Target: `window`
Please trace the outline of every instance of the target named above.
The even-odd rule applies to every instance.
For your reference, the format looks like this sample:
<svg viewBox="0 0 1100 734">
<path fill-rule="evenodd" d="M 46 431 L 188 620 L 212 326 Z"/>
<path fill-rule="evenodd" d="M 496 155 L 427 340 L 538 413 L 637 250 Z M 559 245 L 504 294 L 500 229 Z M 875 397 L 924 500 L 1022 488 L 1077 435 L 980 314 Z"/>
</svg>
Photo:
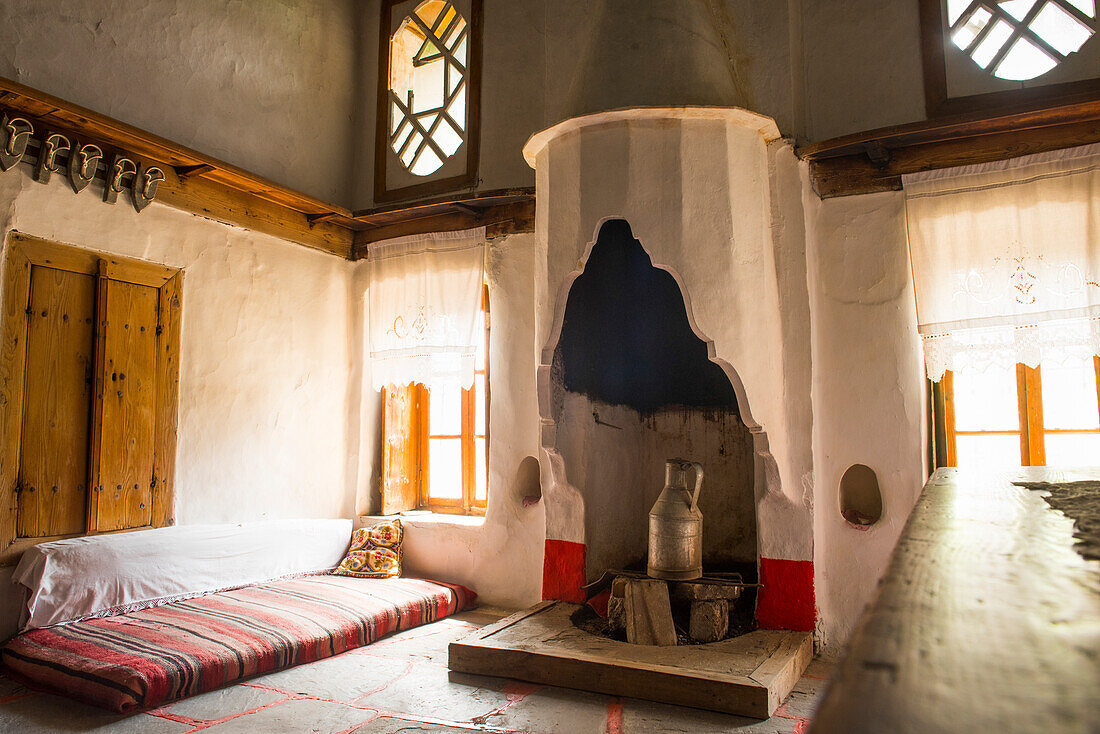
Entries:
<svg viewBox="0 0 1100 734">
<path fill-rule="evenodd" d="M 1099 82 L 1096 73 L 1100 51 L 1094 37 L 1100 27 L 1095 0 L 920 0 L 922 45 L 926 102 L 930 116 L 1009 106 L 1042 106 L 1069 102 L 1096 91 Z"/>
<path fill-rule="evenodd" d="M 1100 454 L 1100 358 L 1035 368 L 1019 364 L 1013 369 L 991 367 L 984 372 L 946 373 L 941 384 L 945 432 L 943 465 L 965 467 L 1059 466 L 1095 465 Z"/>
<path fill-rule="evenodd" d="M 1032 79 L 1048 72 L 1081 47 L 1095 33 L 1095 0 L 1009 0 L 1002 2 L 971 2 L 967 0 L 947 0 L 949 34 L 954 45 L 968 54 L 974 63 L 1001 79 L 1021 81 Z"/>
<path fill-rule="evenodd" d="M 419 383 L 385 390 L 383 473 L 381 491 L 382 515 L 413 509 L 450 513 L 481 514 L 487 506 L 489 385 L 489 362 L 488 358 L 490 325 L 488 288 L 482 287 L 481 323 L 483 336 L 478 346 L 474 382 L 469 390 L 458 387 L 429 389 Z"/>
<path fill-rule="evenodd" d="M 375 200 L 389 201 L 451 190 L 472 185 L 476 181 L 478 104 L 480 68 L 480 0 L 384 0 L 383 7 L 375 183 Z"/>
<path fill-rule="evenodd" d="M 29 545 L 59 538 L 171 524 L 172 510 L 182 276 L 175 270 L 150 263 L 103 255 L 12 232 L 7 242 L 0 358 L 0 430 L 0 562 L 13 562 Z"/>
<path fill-rule="evenodd" d="M 487 359 L 489 336 L 487 287 L 483 292 L 482 323 L 484 338 L 478 350 L 474 385 L 469 389 L 457 388 L 437 389 L 434 393 L 418 385 L 422 435 L 421 484 L 421 507 L 441 511 L 483 512 L 487 504 L 488 388 L 488 366 Z"/>
</svg>

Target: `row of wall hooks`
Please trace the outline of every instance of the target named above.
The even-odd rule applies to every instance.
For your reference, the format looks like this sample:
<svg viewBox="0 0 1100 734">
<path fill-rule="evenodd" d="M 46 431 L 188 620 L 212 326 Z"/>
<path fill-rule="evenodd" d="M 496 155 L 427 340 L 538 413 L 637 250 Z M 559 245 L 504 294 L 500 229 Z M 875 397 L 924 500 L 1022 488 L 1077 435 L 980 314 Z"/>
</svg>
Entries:
<svg viewBox="0 0 1100 734">
<path fill-rule="evenodd" d="M 128 189 L 134 209 L 140 213 L 155 197 L 160 183 L 166 179 L 162 168 L 138 163 L 126 155 L 115 154 L 110 165 L 105 167 L 106 153 L 99 145 L 82 142 L 58 132 L 46 131 L 38 144 L 38 155 L 33 176 L 39 183 L 48 183 L 53 173 L 65 174 L 74 192 L 79 194 L 96 178 L 103 163 L 103 201 L 113 205 L 122 191 Z M 10 117 L 5 112 L 0 119 L 0 170 L 8 171 L 24 160 L 35 132 L 34 123 L 23 117 Z"/>
</svg>

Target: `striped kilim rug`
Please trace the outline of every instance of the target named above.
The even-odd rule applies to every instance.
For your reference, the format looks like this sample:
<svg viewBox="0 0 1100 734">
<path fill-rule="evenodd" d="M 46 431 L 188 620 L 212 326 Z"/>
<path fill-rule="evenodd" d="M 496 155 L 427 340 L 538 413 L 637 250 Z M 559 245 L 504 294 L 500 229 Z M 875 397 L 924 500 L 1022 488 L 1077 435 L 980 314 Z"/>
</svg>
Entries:
<svg viewBox="0 0 1100 734">
<path fill-rule="evenodd" d="M 0 662 L 8 675 L 26 684 L 120 712 L 154 708 L 167 702 L 226 686 L 242 679 L 329 657 L 370 643 L 384 635 L 434 621 L 470 607 L 477 595 L 462 586 L 411 578 L 365 579 L 325 574 L 301 577 L 210 594 L 112 617 L 93 619 L 28 632 L 11 639 L 0 651 Z"/>
</svg>

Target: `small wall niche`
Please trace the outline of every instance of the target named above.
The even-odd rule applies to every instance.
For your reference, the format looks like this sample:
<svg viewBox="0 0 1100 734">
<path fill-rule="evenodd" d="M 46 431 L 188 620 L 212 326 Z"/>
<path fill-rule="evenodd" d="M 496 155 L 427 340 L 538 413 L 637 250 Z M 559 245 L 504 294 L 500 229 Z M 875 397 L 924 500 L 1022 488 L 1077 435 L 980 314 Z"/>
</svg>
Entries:
<svg viewBox="0 0 1100 734">
<path fill-rule="evenodd" d="M 862 464 L 854 464 L 846 470 L 841 480 L 839 493 L 841 514 L 848 523 L 861 528 L 875 524 L 882 516 L 882 497 L 877 476 L 871 468 Z"/>
</svg>

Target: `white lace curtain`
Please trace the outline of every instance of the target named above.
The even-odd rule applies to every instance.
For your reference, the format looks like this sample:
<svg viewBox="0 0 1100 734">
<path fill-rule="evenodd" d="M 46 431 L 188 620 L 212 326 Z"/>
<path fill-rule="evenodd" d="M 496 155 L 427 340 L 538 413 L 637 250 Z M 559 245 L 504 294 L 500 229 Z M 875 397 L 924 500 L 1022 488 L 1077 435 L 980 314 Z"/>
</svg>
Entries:
<svg viewBox="0 0 1100 734">
<path fill-rule="evenodd" d="M 485 229 L 479 228 L 465 231 L 408 236 L 371 245 L 367 258 L 370 276 L 368 303 L 369 342 L 373 385 L 375 389 L 418 382 L 430 388 L 450 386 L 470 387 L 474 380 L 476 348 L 483 335 L 478 327 L 484 277 Z"/>
<path fill-rule="evenodd" d="M 991 365 L 1038 364 L 1100 354 L 1100 144 L 1003 161 L 904 176 L 909 239 L 917 301 L 918 321 L 929 379 L 938 380 L 946 370 L 982 370 Z"/>
</svg>

